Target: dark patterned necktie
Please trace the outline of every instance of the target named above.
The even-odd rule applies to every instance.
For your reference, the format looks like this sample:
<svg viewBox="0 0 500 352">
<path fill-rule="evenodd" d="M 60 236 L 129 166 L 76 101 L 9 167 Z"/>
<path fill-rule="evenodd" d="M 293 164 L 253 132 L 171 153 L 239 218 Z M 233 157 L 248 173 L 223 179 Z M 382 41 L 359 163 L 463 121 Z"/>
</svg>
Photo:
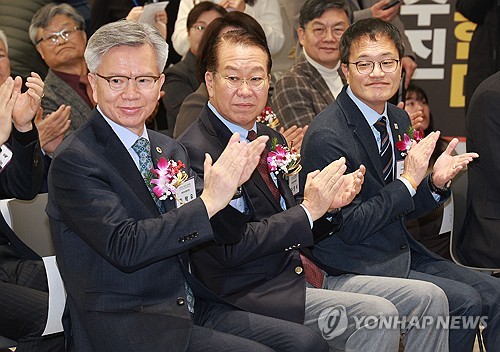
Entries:
<svg viewBox="0 0 500 352">
<path fill-rule="evenodd" d="M 316 288 L 322 288 L 325 274 L 321 269 L 317 266 L 312 261 L 302 254 L 300 254 L 300 258 L 305 271 L 306 281 L 311 285 Z"/>
<path fill-rule="evenodd" d="M 380 153 L 383 177 L 386 184 L 387 184 L 393 180 L 393 150 L 388 133 L 386 125 L 386 117 L 382 116 L 374 125 L 375 129 L 380 133 L 381 145 Z"/>
<path fill-rule="evenodd" d="M 269 174 L 267 160 L 267 147 L 262 153 L 260 159 L 257 169 L 262 178 L 269 189 L 271 193 L 278 203 L 280 203 L 280 198 L 281 196 L 279 190 Z M 247 138 L 250 142 L 257 138 L 257 133 L 251 129 L 248 133 Z"/>
<path fill-rule="evenodd" d="M 150 184 L 151 174 L 151 169 L 153 168 L 153 164 L 151 154 L 150 142 L 144 137 L 139 137 L 136 141 L 132 146 L 132 149 L 135 151 L 139 158 L 139 168 L 140 172 L 149 191 L 154 201 L 160 212 L 160 213 L 164 213 L 163 206 L 162 202 L 157 197 L 152 190 L 152 185 Z"/>
</svg>

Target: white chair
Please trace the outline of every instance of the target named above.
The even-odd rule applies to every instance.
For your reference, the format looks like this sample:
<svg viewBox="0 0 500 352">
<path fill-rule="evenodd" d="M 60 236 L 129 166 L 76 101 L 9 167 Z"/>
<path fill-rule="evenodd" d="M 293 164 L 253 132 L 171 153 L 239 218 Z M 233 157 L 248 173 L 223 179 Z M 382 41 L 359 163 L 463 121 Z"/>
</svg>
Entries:
<svg viewBox="0 0 500 352">
<path fill-rule="evenodd" d="M 48 219 L 45 210 L 48 198 L 47 193 L 37 195 L 33 200 L 27 201 L 16 199 L 8 199 L 0 200 L 0 210 L 7 223 L 21 240 L 43 258 L 48 278 L 49 290 L 49 315 L 44 335 L 63 331 L 61 320 L 64 309 L 66 295 L 54 256 L 55 252 L 52 241 Z M 5 348 L 17 346 L 15 342 L 0 335 L 0 348 Z"/>
</svg>

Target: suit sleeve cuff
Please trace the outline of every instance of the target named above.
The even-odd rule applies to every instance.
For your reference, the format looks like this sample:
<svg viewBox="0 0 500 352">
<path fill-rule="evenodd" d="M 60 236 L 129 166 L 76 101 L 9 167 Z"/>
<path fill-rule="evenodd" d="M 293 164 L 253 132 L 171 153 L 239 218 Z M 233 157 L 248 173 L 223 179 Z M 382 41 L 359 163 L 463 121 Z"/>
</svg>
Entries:
<svg viewBox="0 0 500 352">
<path fill-rule="evenodd" d="M 304 205 L 300 204 L 299 204 L 304 210 L 306 214 L 309 221 L 310 226 L 311 230 L 313 227 L 313 223 L 314 223 L 312 219 L 312 217 L 307 209 Z"/>
<path fill-rule="evenodd" d="M 399 180 L 405 185 L 409 192 L 412 198 L 416 193 L 416 190 L 414 189 L 409 181 L 402 177 L 400 177 Z"/>
</svg>

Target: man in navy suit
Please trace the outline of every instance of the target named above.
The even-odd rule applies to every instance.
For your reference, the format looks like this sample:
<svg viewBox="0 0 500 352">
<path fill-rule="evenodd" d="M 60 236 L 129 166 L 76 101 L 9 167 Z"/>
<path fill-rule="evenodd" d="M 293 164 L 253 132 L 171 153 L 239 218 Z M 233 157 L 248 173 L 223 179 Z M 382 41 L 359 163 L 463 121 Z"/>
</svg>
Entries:
<svg viewBox="0 0 500 352">
<path fill-rule="evenodd" d="M 239 143 L 239 136 L 235 134 L 218 160 L 212 165 L 210 156 L 206 154 L 204 185 L 189 167 L 189 159 L 183 146 L 164 135 L 146 129 L 144 124 L 159 99 L 168 48 L 160 34 L 151 26 L 132 21 L 120 21 L 103 26 L 90 38 L 85 54 L 94 98 L 98 105 L 86 124 L 65 139 L 55 154 L 49 173 L 49 199 L 47 208 L 59 267 L 68 294 L 65 331 L 70 340 L 70 350 L 85 351 L 222 351 L 267 351 L 280 348 L 290 351 L 296 336 L 300 336 L 299 351 L 326 350 L 326 345 L 319 335 L 300 325 L 249 313 L 224 303 L 202 286 L 189 272 L 188 249 L 210 240 L 225 243 L 237 242 L 242 236 L 229 224 L 215 234 L 211 226 L 218 226 L 217 213 L 227 205 L 240 185 L 246 181 L 257 164 L 267 138 L 262 137 L 251 143 Z M 167 180 L 174 188 L 171 197 L 164 198 L 151 190 L 151 168 L 164 169 L 168 160 L 176 163 L 189 179 L 176 170 L 180 185 Z M 166 191 L 166 184 L 161 181 L 156 190 Z M 182 203 L 185 195 L 192 201 Z"/>
<path fill-rule="evenodd" d="M 343 215 L 333 209 L 348 205 L 360 189 L 364 166 L 343 177 L 345 159 L 340 157 L 329 165 L 308 174 L 303 199 L 296 198 L 289 185 L 294 183 L 294 176 L 269 171 L 267 165 L 253 173 L 249 181 L 243 184 L 241 194 L 228 205 L 220 219 L 228 225 L 240 225 L 244 239 L 233 245 L 219 245 L 211 241 L 191 250 L 193 273 L 206 285 L 226 301 L 252 312 L 297 322 L 320 331 L 329 344 L 331 351 L 398 351 L 401 327 L 377 325 L 381 321 L 396 321 L 403 317 L 419 320 L 424 316 L 447 316 L 448 305 L 443 291 L 433 284 L 394 278 L 359 277 L 341 272 L 348 278 L 354 277 L 368 286 L 384 287 L 391 303 L 381 293 L 378 297 L 371 295 L 330 290 L 322 284 L 324 273 L 309 265 L 309 261 L 314 261 L 307 249 L 322 238 L 332 236 L 340 229 Z M 253 135 L 267 135 L 278 144 L 286 145 L 283 135 L 255 121 L 267 102 L 271 64 L 271 56 L 265 43 L 259 37 L 244 31 L 231 31 L 220 36 L 212 46 L 208 55 L 205 77 L 210 98 L 197 120 L 181 135 L 180 140 L 188 151 L 193 169 L 198 173 L 203 174 L 203 161 L 206 151 L 216 159 L 221 153 L 232 133 L 239 132 L 243 140 L 251 140 Z M 419 328 L 403 327 L 405 351 L 448 351 L 448 331 L 427 325 Z M 376 328 L 362 321 L 367 316 L 375 318 Z M 269 150 L 262 155 L 267 158 Z"/>
<path fill-rule="evenodd" d="M 18 351 L 43 352 L 64 351 L 64 338 L 61 333 L 47 337 L 41 336 L 45 328 L 48 309 L 48 289 L 45 269 L 40 257 L 17 237 L 1 214 L 0 217 L 0 335 L 16 340 Z M 33 74 L 26 82 L 27 91 L 21 95 L 22 82 L 19 76 L 13 80 L 10 76 L 10 66 L 7 54 L 7 43 L 2 31 L 0 31 L 0 192 L 1 198 L 33 199 L 39 191 L 44 169 L 37 128 L 33 125 L 32 120 L 40 105 L 40 101 L 43 94 L 43 82 L 37 74 Z"/>
<path fill-rule="evenodd" d="M 485 316 L 483 335 L 488 351 L 500 351 L 500 327 L 499 323 L 500 281 L 485 274 L 470 271 L 433 254 L 413 239 L 405 227 L 406 219 L 417 218 L 442 204 L 450 195 L 449 184 L 458 172 L 479 155 L 473 153 L 451 156 L 452 151 L 458 143 L 457 139 L 452 140 L 446 150 L 437 160 L 430 175 L 426 177 L 426 170 L 440 132 L 433 132 L 417 144 L 405 143 L 405 137 L 409 138 L 410 121 L 406 112 L 386 102 L 396 91 L 400 82 L 403 48 L 399 31 L 391 24 L 378 19 L 365 19 L 355 23 L 345 31 L 340 44 L 342 68 L 349 83 L 339 95 L 336 101 L 316 117 L 306 135 L 303 147 L 303 165 L 306 172 L 322 167 L 340 156 L 346 156 L 348 170 L 355 170 L 361 163 L 367 167 L 363 188 L 351 204 L 343 208 L 344 222 L 341 231 L 317 244 L 312 252 L 322 263 L 336 268 L 363 274 L 413 279 L 431 282 L 442 288 L 448 297 L 451 317 L 450 334 L 450 351 L 472 351 L 479 316 Z M 329 286 L 335 289 L 364 293 L 365 288 L 354 280 L 337 280 Z M 379 294 L 372 290 L 366 293 Z"/>
</svg>

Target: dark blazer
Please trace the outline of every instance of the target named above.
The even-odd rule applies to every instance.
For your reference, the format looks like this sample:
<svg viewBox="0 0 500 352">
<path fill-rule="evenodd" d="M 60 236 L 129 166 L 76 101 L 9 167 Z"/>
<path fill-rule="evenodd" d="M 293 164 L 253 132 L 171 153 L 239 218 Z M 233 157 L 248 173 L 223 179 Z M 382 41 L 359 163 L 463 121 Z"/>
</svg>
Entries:
<svg viewBox="0 0 500 352">
<path fill-rule="evenodd" d="M 166 109 L 168 128 L 173 131 L 180 108 L 185 98 L 192 93 L 196 91 L 200 84 L 197 78 L 196 69 L 196 56 L 189 50 L 185 57 L 179 62 L 169 67 L 165 71 L 165 82 L 162 89 L 166 93 L 162 100 Z"/>
<path fill-rule="evenodd" d="M 10 139 L 8 145 L 11 149 L 13 153 L 11 161 L 0 173 L 0 198 L 4 199 L 9 198 L 15 198 L 28 200 L 34 198 L 38 192 L 42 181 L 44 166 L 37 131 L 35 127 L 30 132 L 24 133 L 20 133 L 13 127 Z M 19 257 L 25 259 L 40 260 L 41 258 L 31 249 L 20 240 L 5 221 L 4 217 L 0 213 L 0 244 L 9 244 Z"/>
<path fill-rule="evenodd" d="M 214 238 L 203 201 L 199 197 L 176 210 L 174 201 L 164 200 L 166 213 L 161 215 L 130 155 L 114 132 L 95 109 L 87 124 L 66 138 L 56 152 L 49 173 L 49 199 L 47 209 L 59 267 L 67 292 L 67 301 L 74 351 L 94 351 L 185 351 L 193 324 L 186 304 L 184 282 L 188 282 L 197 297 L 209 300 L 213 298 L 187 271 L 187 252 L 192 247 Z M 193 176 L 185 149 L 167 136 L 148 130 L 154 164 L 162 155 L 168 159 L 181 160 L 187 165 L 187 172 Z M 201 191 L 202 183 L 196 178 L 197 190 Z"/>
<path fill-rule="evenodd" d="M 283 176 L 278 176 L 278 186 L 289 210 L 283 211 L 279 204 L 274 198 L 256 169 L 248 181 L 242 186 L 249 213 L 243 214 L 228 205 L 225 221 L 229 223 L 240 223 L 244 232 L 243 238 L 239 243 L 229 246 L 219 246 L 209 242 L 191 251 L 193 273 L 214 292 L 233 304 L 252 312 L 300 323 L 304 322 L 305 302 L 305 277 L 297 248 L 308 247 L 314 245 L 314 237 L 305 211 L 297 204 Z M 231 132 L 214 114 L 206 105 L 198 118 L 180 138 L 180 142 L 185 146 L 191 159 L 191 165 L 196 172 L 202 174 L 204 154 L 209 153 L 214 160 L 218 158 L 229 140 Z M 339 226 L 322 219 L 315 222 L 314 232 L 319 236 L 331 234 Z M 277 138 L 279 144 L 287 143 L 281 135 L 267 126 L 257 123 L 257 134 Z M 214 225 L 214 232 L 220 231 L 218 227 Z"/>
<path fill-rule="evenodd" d="M 397 180 L 385 185 L 381 173 L 381 163 L 375 138 L 369 125 L 359 109 L 347 94 L 345 86 L 335 102 L 316 117 L 306 133 L 301 151 L 303 159 L 303 172 L 301 172 L 301 186 L 306 173 L 325 166 L 330 162 L 343 156 L 347 159 L 348 172 L 352 172 L 362 164 L 367 168 L 364 183 L 360 192 L 350 205 L 343 208 L 344 223 L 339 232 L 315 245 L 313 253 L 321 261 L 333 267 L 362 274 L 405 277 L 409 274 L 412 253 L 418 253 L 439 259 L 411 237 L 404 224 L 405 220 L 419 217 L 440 205 L 433 197 L 426 179 L 421 182 L 414 197 L 411 196 L 403 182 Z M 406 112 L 388 103 L 388 116 L 394 141 L 398 141 L 409 128 L 410 121 Z M 401 152 L 395 149 L 396 160 L 402 160 Z"/>
<path fill-rule="evenodd" d="M 499 205 L 500 195 L 500 185 L 496 177 L 500 172 L 500 161 L 498 155 L 500 144 L 500 134 L 499 129 L 500 115 L 500 72 L 497 72 L 480 84 L 473 95 L 469 109 L 466 116 L 467 151 L 479 153 L 480 157 L 468 166 L 467 206 L 460 247 L 461 252 L 466 260 L 466 264 L 484 267 L 500 267 L 500 257 L 499 253 L 500 247 L 500 209 Z"/>
<path fill-rule="evenodd" d="M 271 106 L 281 122 L 284 128 L 288 128 L 294 125 L 301 127 L 309 124 L 314 118 L 318 114 L 334 101 L 335 99 L 327 84 L 321 75 L 307 60 L 302 54 L 297 63 L 293 66 L 276 82 L 271 102 Z M 339 67 L 339 73 L 344 81 L 344 77 Z"/>
<path fill-rule="evenodd" d="M 70 121 L 71 119 L 70 127 L 67 133 L 75 130 L 81 126 L 86 122 L 92 111 L 92 109 L 78 93 L 69 85 L 52 71 L 50 68 L 44 82 L 44 96 L 42 100 L 42 107 L 44 110 L 44 115 L 55 111 L 63 104 L 71 107 Z"/>
</svg>

